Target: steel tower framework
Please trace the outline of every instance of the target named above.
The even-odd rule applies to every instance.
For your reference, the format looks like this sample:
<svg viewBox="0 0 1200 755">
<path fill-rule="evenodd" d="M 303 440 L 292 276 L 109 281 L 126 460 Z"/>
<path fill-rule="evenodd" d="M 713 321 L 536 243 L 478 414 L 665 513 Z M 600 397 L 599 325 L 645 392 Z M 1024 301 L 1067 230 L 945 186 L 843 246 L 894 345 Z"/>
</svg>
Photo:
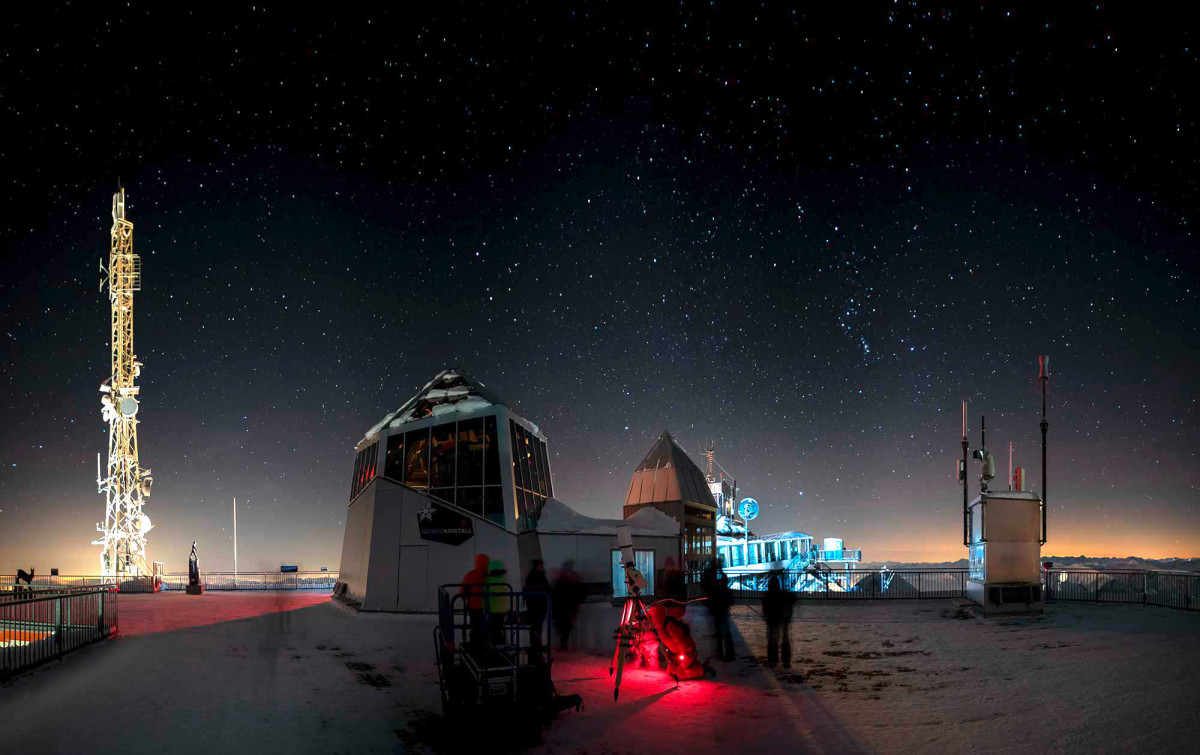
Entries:
<svg viewBox="0 0 1200 755">
<path fill-rule="evenodd" d="M 121 578 L 150 575 L 145 553 L 146 535 L 152 525 L 142 510 L 145 498 L 149 496 L 152 479 L 150 470 L 140 468 L 137 436 L 138 388 L 133 382 L 140 374 L 141 363 L 137 361 L 133 345 L 133 293 L 141 289 L 141 261 L 139 255 L 133 253 L 133 224 L 126 219 L 124 188 L 113 194 L 110 256 L 107 271 L 101 261 L 101 273 L 106 272 L 111 308 L 111 377 L 101 385 L 102 416 L 109 426 L 109 449 L 106 475 L 101 475 L 99 454 L 97 460 L 97 481 L 99 492 L 106 496 L 105 522 L 96 524 L 101 536 L 92 543 L 102 546 L 101 567 L 103 576 Z"/>
</svg>

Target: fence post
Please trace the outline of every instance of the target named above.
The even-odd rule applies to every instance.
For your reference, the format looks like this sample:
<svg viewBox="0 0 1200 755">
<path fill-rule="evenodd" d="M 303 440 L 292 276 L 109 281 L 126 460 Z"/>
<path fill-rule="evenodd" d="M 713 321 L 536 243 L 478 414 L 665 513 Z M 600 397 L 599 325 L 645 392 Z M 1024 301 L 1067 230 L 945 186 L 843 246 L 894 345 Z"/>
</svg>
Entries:
<svg viewBox="0 0 1200 755">
<path fill-rule="evenodd" d="M 916 576 L 917 580 L 917 598 L 921 600 L 921 585 L 923 573 L 919 571 Z"/>
<path fill-rule="evenodd" d="M 1143 587 L 1142 604 L 1145 605 L 1147 604 L 1148 576 L 1148 572 L 1143 571 L 1142 576 Z"/>
<path fill-rule="evenodd" d="M 55 639 L 56 655 L 61 656 L 62 652 L 62 597 L 57 597 L 53 600 L 55 619 Z"/>
</svg>

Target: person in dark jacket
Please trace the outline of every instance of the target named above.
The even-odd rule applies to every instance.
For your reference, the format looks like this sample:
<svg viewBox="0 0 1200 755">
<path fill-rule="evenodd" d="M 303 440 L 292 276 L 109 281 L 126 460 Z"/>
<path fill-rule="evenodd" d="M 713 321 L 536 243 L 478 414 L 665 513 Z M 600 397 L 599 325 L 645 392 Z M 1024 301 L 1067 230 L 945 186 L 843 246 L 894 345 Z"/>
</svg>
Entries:
<svg viewBox="0 0 1200 755">
<path fill-rule="evenodd" d="M 710 615 L 712 619 L 716 642 L 715 656 L 724 661 L 734 661 L 734 655 L 730 615 L 733 597 L 726 575 L 722 571 L 710 583 L 707 600 Z"/>
<path fill-rule="evenodd" d="M 574 569 L 574 560 L 569 560 L 564 563 L 555 582 L 552 595 L 555 626 L 558 632 L 559 650 L 566 650 L 578 614 L 579 608 L 584 599 L 584 587 L 580 576 Z"/>
<path fill-rule="evenodd" d="M 548 595 L 550 587 L 542 560 L 536 558 L 532 563 L 530 571 L 525 580 L 523 589 L 527 594 L 525 598 L 528 625 L 530 629 L 530 642 L 532 650 L 539 654 L 542 647 L 543 635 L 549 599 Z"/>
<path fill-rule="evenodd" d="M 762 606 L 763 615 L 767 625 L 768 665 L 773 668 L 779 663 L 781 649 L 784 668 L 790 668 L 791 660 L 790 625 L 793 613 L 795 596 L 789 591 L 783 590 L 778 573 L 770 575 L 767 592 L 763 599 Z"/>
</svg>

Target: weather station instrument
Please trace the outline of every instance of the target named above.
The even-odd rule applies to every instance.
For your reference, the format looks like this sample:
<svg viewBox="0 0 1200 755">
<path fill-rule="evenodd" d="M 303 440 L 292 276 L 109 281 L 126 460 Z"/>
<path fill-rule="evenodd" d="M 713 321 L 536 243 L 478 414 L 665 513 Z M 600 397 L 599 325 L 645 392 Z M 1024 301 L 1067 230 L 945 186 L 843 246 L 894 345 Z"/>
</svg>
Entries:
<svg viewBox="0 0 1200 755">
<path fill-rule="evenodd" d="M 152 483 L 151 471 L 140 467 L 137 433 L 140 388 L 134 384 L 143 364 L 136 359 L 133 344 L 133 293 L 141 289 L 141 258 L 132 251 L 133 224 L 126 217 L 124 188 L 113 194 L 108 268 L 101 260 L 101 292 L 107 282 L 110 302 L 111 374 L 100 387 L 103 419 L 108 425 L 109 446 L 107 467 L 102 470 L 99 453 L 97 457 L 97 483 L 99 492 L 106 497 L 105 521 L 96 525 L 100 536 L 91 544 L 101 546 L 101 574 L 118 580 L 151 575 L 151 570 L 146 558 L 146 535 L 153 526 L 150 519 L 143 511 L 144 500 L 149 496 Z"/>
</svg>

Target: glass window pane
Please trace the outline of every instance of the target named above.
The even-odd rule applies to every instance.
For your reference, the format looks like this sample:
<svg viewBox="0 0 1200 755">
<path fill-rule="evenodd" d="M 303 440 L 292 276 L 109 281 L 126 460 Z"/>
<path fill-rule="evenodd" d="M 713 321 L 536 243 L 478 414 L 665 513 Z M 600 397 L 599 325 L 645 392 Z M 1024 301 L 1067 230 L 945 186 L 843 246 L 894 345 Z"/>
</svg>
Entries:
<svg viewBox="0 0 1200 755">
<path fill-rule="evenodd" d="M 484 440 L 483 444 L 484 450 L 484 483 L 490 485 L 497 485 L 501 483 L 500 466 L 498 447 L 497 423 L 495 416 L 486 416 L 484 420 Z"/>
<path fill-rule="evenodd" d="M 489 486 L 484 489 L 484 516 L 488 519 L 498 524 L 505 525 L 504 504 L 500 486 Z"/>
<path fill-rule="evenodd" d="M 648 582 L 645 591 L 646 595 L 655 595 L 655 552 L 652 550 L 635 550 L 635 565 Z"/>
<path fill-rule="evenodd" d="M 456 505 L 474 514 L 483 516 L 483 489 L 480 487 L 458 487 L 456 495 Z"/>
<path fill-rule="evenodd" d="M 433 427 L 431 433 L 430 487 L 436 488 L 449 487 L 455 485 L 455 461 L 456 457 L 455 438 L 455 422 L 450 422 Z"/>
<path fill-rule="evenodd" d="M 546 469 L 544 455 L 545 444 L 539 439 L 535 437 L 532 440 L 532 448 L 534 459 L 534 465 L 537 470 L 538 487 L 536 492 L 543 496 L 547 495 Z"/>
<path fill-rule="evenodd" d="M 423 489 L 428 488 L 429 476 L 429 434 L 428 429 L 406 432 L 405 441 L 406 471 L 404 483 L 414 488 Z"/>
<path fill-rule="evenodd" d="M 623 564 L 621 560 L 621 551 L 615 548 L 611 553 L 612 579 L 612 591 L 614 597 L 627 597 L 627 591 Z"/>
<path fill-rule="evenodd" d="M 459 421 L 457 431 L 457 486 L 474 486 L 483 484 L 484 423 L 482 418 Z"/>
<path fill-rule="evenodd" d="M 449 503 L 454 503 L 455 489 L 451 487 L 446 487 L 444 488 L 434 488 L 429 490 L 429 495 Z"/>
<path fill-rule="evenodd" d="M 526 464 L 529 469 L 529 491 L 541 494 L 542 489 L 541 472 L 540 465 L 538 464 L 536 451 L 538 443 L 537 437 L 527 430 L 525 440 L 525 456 Z"/>
<path fill-rule="evenodd" d="M 403 443 L 404 433 L 396 433 L 389 437 L 387 441 L 384 476 L 402 482 L 404 465 Z"/>
<path fill-rule="evenodd" d="M 510 419 L 510 430 L 511 460 L 513 471 L 513 483 L 518 488 L 523 487 L 521 480 L 521 470 L 518 462 L 520 454 L 520 446 L 518 434 L 519 429 L 515 422 Z"/>
<path fill-rule="evenodd" d="M 520 509 L 524 526 L 528 530 L 531 520 L 534 515 L 535 510 L 533 500 L 533 495 L 527 491 L 521 491 L 521 497 L 522 501 Z"/>
<path fill-rule="evenodd" d="M 518 441 L 517 450 L 517 465 L 519 469 L 520 481 L 520 485 L 524 490 L 530 491 L 532 483 L 530 479 L 528 462 L 527 457 L 527 433 L 523 427 L 516 425 L 516 432 Z"/>
<path fill-rule="evenodd" d="M 545 473 L 544 477 L 546 485 L 546 493 L 549 498 L 554 496 L 553 490 L 550 465 L 548 454 L 548 450 L 544 441 L 541 445 Z"/>
</svg>

